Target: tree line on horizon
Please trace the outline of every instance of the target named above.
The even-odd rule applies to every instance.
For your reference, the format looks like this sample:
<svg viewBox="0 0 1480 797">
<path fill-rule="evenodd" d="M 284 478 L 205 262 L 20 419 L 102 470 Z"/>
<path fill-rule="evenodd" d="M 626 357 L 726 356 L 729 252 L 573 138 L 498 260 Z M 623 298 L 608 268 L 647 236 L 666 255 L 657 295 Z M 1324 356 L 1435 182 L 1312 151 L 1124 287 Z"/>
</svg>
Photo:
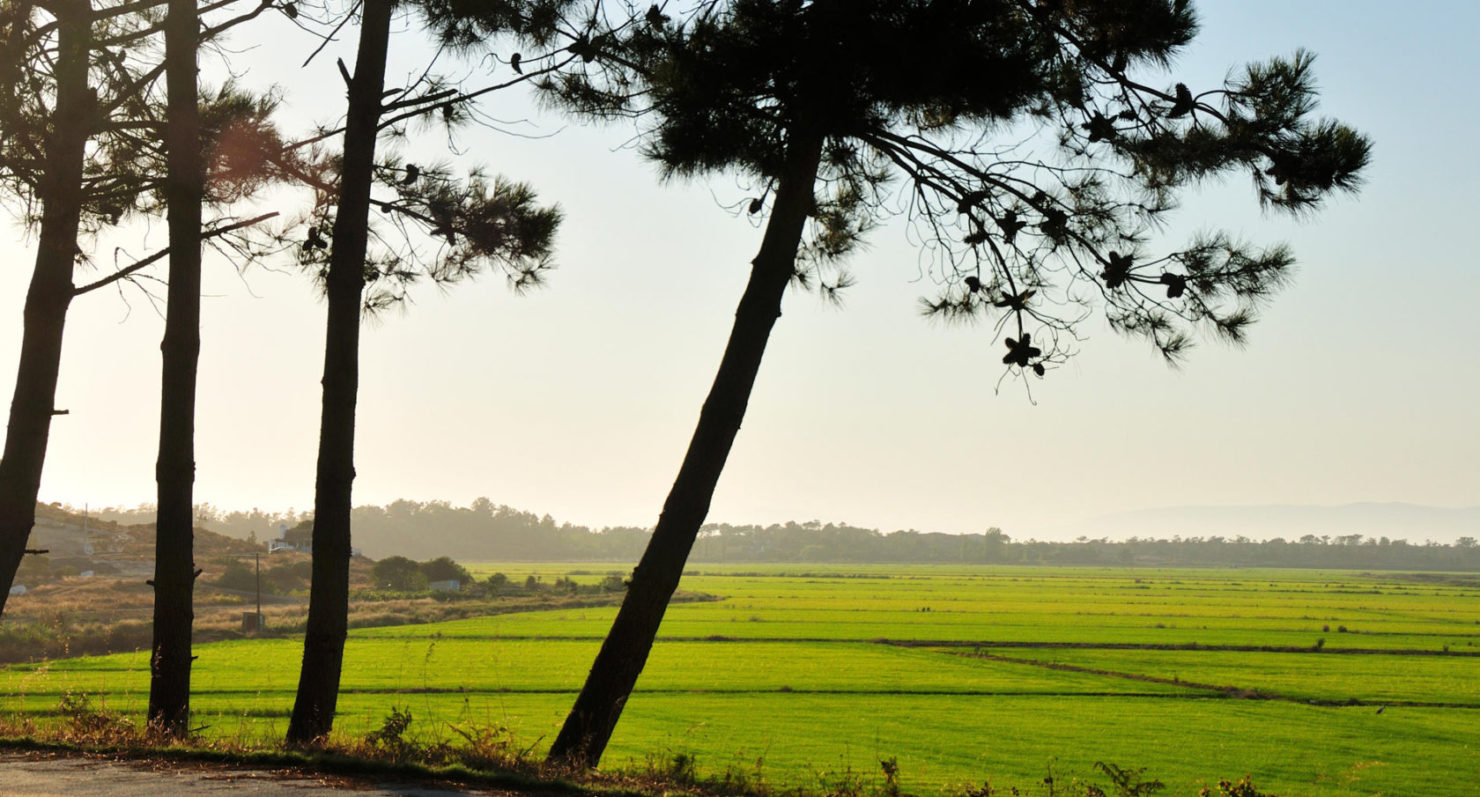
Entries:
<svg viewBox="0 0 1480 797">
<path fill-rule="evenodd" d="M 763 221 L 763 232 L 722 358 L 673 486 L 644 545 L 614 622 L 547 759 L 578 768 L 598 763 L 652 648 L 663 615 L 703 531 L 712 497 L 739 429 L 785 294 L 806 288 L 833 300 L 854 280 L 842 264 L 886 217 L 900 215 L 912 229 L 932 285 L 920 308 L 929 317 L 981 323 L 996 350 L 983 363 L 1029 389 L 1073 355 L 1078 331 L 1094 314 L 1177 362 L 1200 331 L 1238 343 L 1262 302 L 1286 281 L 1294 256 L 1284 245 L 1259 245 L 1216 230 L 1170 244 L 1164 224 L 1183 190 L 1236 173 L 1252 177 L 1256 200 L 1269 211 L 1310 214 L 1334 193 L 1356 190 L 1371 150 L 1367 138 L 1338 121 L 1318 117 L 1310 53 L 1252 63 L 1210 86 L 1175 82 L 1169 70 L 1199 27 L 1189 0 L 671 0 L 648 5 L 599 0 L 259 0 L 27 0 L 0 13 L 0 182 L 40 232 L 0 477 L 0 581 L 11 582 L 33 525 L 54 402 L 65 317 L 79 289 L 72 280 L 100 233 L 128 220 L 167 216 L 169 231 L 162 369 L 149 727 L 172 737 L 189 734 L 195 409 L 202 245 L 225 245 L 238 267 L 282 257 L 302 267 L 326 298 L 325 352 L 312 529 L 312 576 L 303 659 L 286 741 L 309 746 L 332 731 L 347 628 L 349 555 L 356 521 L 352 507 L 361 318 L 398 302 L 417 279 L 449 285 L 481 270 L 503 271 L 516 291 L 541 283 L 550 265 L 560 210 L 538 204 L 533 188 L 475 171 L 463 178 L 399 159 L 392 144 L 421 119 L 453 129 L 492 90 L 527 84 L 580 120 L 632 122 L 643 152 L 667 177 L 736 176 L 751 195 L 737 210 Z M 336 63 L 347 93 L 341 121 L 295 138 L 278 132 L 270 116 L 279 98 L 200 85 L 200 56 L 226 57 L 220 34 L 252 27 L 264 13 L 293 22 L 319 49 L 343 29 L 356 29 L 355 65 Z M 442 55 L 465 55 L 486 84 L 473 88 L 438 76 L 434 61 L 406 86 L 387 84 L 386 61 L 401 36 L 426 37 Z M 242 211 L 267 187 L 294 187 L 312 196 L 298 222 L 265 234 Z M 165 252 L 155 252 L 99 282 L 126 283 Z"/>
<path fill-rule="evenodd" d="M 688 560 L 712 563 L 768 563 L 953 564 L 1242 567 L 1456 571 L 1480 571 L 1480 545 L 1473 536 L 1459 537 L 1454 543 L 1418 542 L 1359 533 L 1260 539 L 1191 533 L 1168 538 L 1132 537 L 1123 540 L 1081 537 L 1072 541 L 1016 540 L 995 527 L 981 533 L 949 533 L 897 530 L 888 532 L 841 523 L 811 521 L 767 524 L 705 523 Z M 464 507 L 445 501 L 397 501 L 381 506 L 358 506 L 352 514 L 357 540 L 371 558 L 402 556 L 417 558 L 448 556 L 460 561 L 601 562 L 629 563 L 637 559 L 649 542 L 651 530 L 628 526 L 591 527 L 555 521 L 550 515 L 519 510 L 481 498 Z M 197 508 L 198 524 L 226 535 L 265 543 L 281 527 L 300 530 L 311 526 L 311 519 L 295 512 L 223 511 L 207 506 Z M 129 509 L 107 508 L 91 512 L 95 517 L 124 524 L 152 522 L 153 508 L 147 505 Z"/>
</svg>

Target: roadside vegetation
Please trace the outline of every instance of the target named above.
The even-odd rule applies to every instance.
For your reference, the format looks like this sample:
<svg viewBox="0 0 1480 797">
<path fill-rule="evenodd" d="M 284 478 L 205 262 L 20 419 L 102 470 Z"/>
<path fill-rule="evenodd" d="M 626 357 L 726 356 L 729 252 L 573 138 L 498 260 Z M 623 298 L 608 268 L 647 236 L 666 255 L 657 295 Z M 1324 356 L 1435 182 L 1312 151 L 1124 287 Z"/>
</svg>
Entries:
<svg viewBox="0 0 1480 797">
<path fill-rule="evenodd" d="M 60 721 L 46 726 L 0 719 L 0 749 L 103 753 L 125 758 L 238 767 L 284 769 L 362 778 L 412 780 L 451 786 L 496 787 L 515 792 L 608 795 L 694 795 L 698 797 L 901 797 L 902 772 L 897 757 L 880 758 L 876 770 L 815 771 L 815 784 L 780 785 L 764 778 L 764 758 L 757 758 L 752 768 L 732 767 L 716 774 L 701 772 L 693 755 L 649 756 L 641 764 L 617 771 L 576 770 L 558 767 L 530 755 L 532 747 L 519 748 L 506 727 L 467 724 L 450 727 L 452 739 L 427 743 L 407 736 L 416 719 L 409 709 L 393 707 L 378 727 L 355 739 L 325 740 L 310 749 L 257 743 L 238 739 L 165 738 L 142 728 L 123 715 L 96 707 L 85 697 L 67 696 L 59 706 Z M 983 780 L 941 790 L 943 797 L 1059 797 L 1143 797 L 1165 791 L 1168 785 L 1148 775 L 1147 770 L 1096 761 L 1089 774 L 1058 775 L 1050 763 L 1043 778 L 1018 786 Z M 1250 775 L 1235 780 L 1223 779 L 1197 790 L 1198 797 L 1279 797 L 1256 788 Z"/>
</svg>

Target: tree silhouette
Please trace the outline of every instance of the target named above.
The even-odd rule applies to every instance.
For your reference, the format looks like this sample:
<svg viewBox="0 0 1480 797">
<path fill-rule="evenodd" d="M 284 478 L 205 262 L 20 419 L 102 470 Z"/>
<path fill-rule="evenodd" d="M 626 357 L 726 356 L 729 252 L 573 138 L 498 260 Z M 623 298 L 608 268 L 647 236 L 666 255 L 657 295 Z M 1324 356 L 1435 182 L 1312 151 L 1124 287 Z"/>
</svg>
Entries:
<svg viewBox="0 0 1480 797">
<path fill-rule="evenodd" d="M 165 21 L 167 104 L 166 144 L 168 163 L 165 192 L 170 250 L 166 328 L 164 333 L 159 451 L 156 472 L 158 495 L 154 586 L 155 595 L 148 722 L 152 729 L 179 737 L 188 733 L 194 584 L 193 529 L 194 431 L 197 366 L 200 344 L 201 229 L 204 176 L 200 147 L 196 34 L 200 22 L 195 0 L 170 0 Z"/>
<path fill-rule="evenodd" d="M 148 724 L 152 731 L 175 736 L 188 734 L 194 582 L 200 573 L 194 563 L 194 427 L 200 319 L 202 204 L 206 194 L 206 157 L 197 85 L 196 33 L 199 18 L 192 0 L 173 0 L 166 23 L 168 103 L 166 133 L 168 164 L 164 190 L 169 229 L 169 261 L 166 327 L 162 346 L 160 433 L 156 472 L 157 496 L 153 626 Z M 262 122 L 269 104 L 225 93 L 206 109 L 213 118 L 225 113 L 235 134 L 230 158 L 244 158 L 252 164 L 233 163 L 227 168 L 244 169 L 238 176 L 253 184 L 265 178 L 266 159 L 261 157 L 262 148 L 275 149 L 281 144 Z M 249 150 L 238 149 L 244 121 L 251 130 Z M 222 136 L 211 136 L 218 145 Z"/>
<path fill-rule="evenodd" d="M 950 318 L 983 317 L 1006 344 L 1005 374 L 1040 377 L 1070 354 L 1074 328 L 1097 306 L 1118 330 L 1145 336 L 1170 359 L 1181 355 L 1198 325 L 1237 341 L 1257 302 L 1281 282 L 1292 257 L 1282 246 L 1258 249 L 1217 233 L 1156 256 L 1150 238 L 1182 187 L 1240 169 L 1253 175 L 1261 201 L 1275 209 L 1305 212 L 1336 189 L 1352 189 L 1368 156 L 1368 141 L 1342 124 L 1312 118 L 1315 99 L 1308 54 L 1252 66 L 1223 86 L 1199 91 L 1159 76 L 1196 32 L 1196 18 L 1185 0 L 709 0 L 678 16 L 654 6 L 643 24 L 598 38 L 601 51 L 626 68 L 616 78 L 572 76 L 551 85 L 575 109 L 599 116 L 641 114 L 649 123 L 646 152 L 676 176 L 735 169 L 756 181 L 749 212 L 771 211 L 724 354 L 685 458 L 615 621 L 548 758 L 578 767 L 598 762 L 645 662 L 740 425 L 767 340 L 789 283 L 812 284 L 831 296 L 851 280 L 837 265 L 877 220 L 890 196 L 902 196 L 910 222 L 926 242 L 939 293 L 925 301 L 925 312 Z"/>
<path fill-rule="evenodd" d="M 546 268 L 559 215 L 558 210 L 536 206 L 534 192 L 526 186 L 474 175 L 461 184 L 412 164 L 375 160 L 378 134 L 410 115 L 439 111 L 452 120 L 470 94 L 432 84 L 385 92 L 385 72 L 395 0 L 362 0 L 357 58 L 352 76 L 345 72 L 349 95 L 338 174 L 328 177 L 298 172 L 334 203 L 323 202 L 315 214 L 331 231 L 326 239 L 319 225 L 312 226 L 300 250 L 302 261 L 322 276 L 328 306 L 320 438 L 315 489 L 311 589 L 300 680 L 287 735 L 289 744 L 309 744 L 332 730 L 347 628 L 355 415 L 357 398 L 360 315 L 399 300 L 405 285 L 424 275 L 440 282 L 456 281 L 490 262 L 504 270 L 517 290 L 537 283 Z M 414 249 L 370 253 L 370 213 L 372 206 L 390 215 L 396 224 L 416 224 L 436 242 L 437 252 L 425 258 Z M 372 191 L 377 178 L 391 185 L 395 198 L 376 197 Z"/>
<path fill-rule="evenodd" d="M 169 250 L 157 252 L 87 284 L 73 285 L 74 269 L 87 261 L 84 244 L 101 230 L 136 216 L 159 213 L 165 154 L 159 144 L 165 108 L 151 93 L 164 65 L 148 63 L 159 28 L 150 13 L 164 1 L 93 4 L 84 0 L 59 0 L 55 2 L 9 4 L 0 15 L 0 36 L 5 42 L 0 71 L 0 185 L 19 201 L 24 221 L 40 227 L 39 245 L 27 300 L 20 358 L 0 474 L 0 584 L 11 585 L 32 526 L 54 405 L 65 316 L 74 297 L 131 279 L 143 268 L 163 258 Z M 224 88 L 203 100 L 202 154 L 210 177 L 206 197 L 212 207 L 224 208 L 249 195 L 265 177 L 250 154 L 273 135 L 266 119 L 272 103 L 247 101 L 239 91 Z M 226 215 L 202 235 L 237 251 L 251 245 L 242 231 L 268 216 L 239 221 Z M 259 12 L 258 8 L 194 32 L 199 41 L 208 41 Z M 227 2 L 210 8 L 229 11 Z M 0 589 L 0 612 L 7 596 Z"/>
<path fill-rule="evenodd" d="M 96 114 L 96 99 L 88 87 L 89 54 L 92 48 L 92 11 L 87 0 L 63 0 L 46 9 L 54 14 L 54 101 L 41 118 L 28 116 L 19 95 L 27 92 L 33 59 L 25 57 L 28 50 L 50 49 L 29 5 L 16 4 L 9 9 L 5 71 L 7 177 L 26 174 L 12 162 L 26 158 L 35 169 L 35 182 L 20 181 L 35 186 L 35 199 L 42 209 L 37 255 L 25 305 L 22 348 L 3 456 L 0 460 L 0 576 L 13 580 L 35 519 L 35 506 L 54 406 L 66 310 L 72 298 L 72 274 L 82 210 L 82 184 L 86 142 Z M 0 593 L 0 612 L 8 595 Z"/>
</svg>

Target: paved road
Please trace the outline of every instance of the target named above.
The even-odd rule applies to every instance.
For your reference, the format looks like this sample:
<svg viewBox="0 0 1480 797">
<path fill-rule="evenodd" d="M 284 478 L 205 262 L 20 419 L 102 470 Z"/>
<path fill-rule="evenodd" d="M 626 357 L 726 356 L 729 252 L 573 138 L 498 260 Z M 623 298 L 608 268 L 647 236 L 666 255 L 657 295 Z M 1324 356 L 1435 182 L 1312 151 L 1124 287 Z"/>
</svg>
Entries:
<svg viewBox="0 0 1480 797">
<path fill-rule="evenodd" d="M 469 795 L 512 795 L 498 790 L 459 790 L 415 784 L 386 783 L 286 769 L 249 769 L 218 765 L 154 760 L 118 760 L 105 757 L 39 752 L 0 752 L 0 795 L 7 797 L 97 797 L 166 797 L 177 794 L 230 795 L 238 797 L 458 797 Z"/>
</svg>

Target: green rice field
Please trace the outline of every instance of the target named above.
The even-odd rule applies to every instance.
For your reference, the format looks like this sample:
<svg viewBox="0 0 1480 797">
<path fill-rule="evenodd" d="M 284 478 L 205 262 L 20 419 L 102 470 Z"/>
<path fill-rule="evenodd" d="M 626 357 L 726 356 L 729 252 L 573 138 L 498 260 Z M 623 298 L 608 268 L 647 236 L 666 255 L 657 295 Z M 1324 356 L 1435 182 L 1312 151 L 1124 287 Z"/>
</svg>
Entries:
<svg viewBox="0 0 1480 797">
<path fill-rule="evenodd" d="M 691 756 L 703 774 L 738 774 L 778 786 L 835 789 L 851 778 L 878 784 L 882 759 L 897 759 L 901 789 L 914 794 L 957 793 L 988 780 L 999 789 L 1092 776 L 1095 761 L 1146 769 L 1178 795 L 1250 773 L 1261 790 L 1284 795 L 1472 795 L 1480 791 L 1480 577 L 1402 576 L 1307 571 L 1095 569 L 846 565 L 705 565 L 686 576 L 682 589 L 717 599 L 675 605 L 604 761 L 605 767 L 661 767 L 678 755 Z M 520 749 L 546 747 L 578 690 L 616 609 L 587 607 L 353 631 L 348 644 L 337 732 L 355 736 L 377 727 L 393 706 L 410 709 L 422 739 L 455 739 L 453 724 L 506 727 Z M 297 640 L 254 640 L 198 645 L 193 706 L 206 735 L 272 737 L 285 731 L 302 647 Z M 0 668 L 1 712 L 53 718 L 64 695 L 84 694 L 112 709 L 142 715 L 148 689 L 146 654 L 134 653 Z M 474 572 L 597 581 L 617 568 L 586 564 L 485 564 Z"/>
</svg>

